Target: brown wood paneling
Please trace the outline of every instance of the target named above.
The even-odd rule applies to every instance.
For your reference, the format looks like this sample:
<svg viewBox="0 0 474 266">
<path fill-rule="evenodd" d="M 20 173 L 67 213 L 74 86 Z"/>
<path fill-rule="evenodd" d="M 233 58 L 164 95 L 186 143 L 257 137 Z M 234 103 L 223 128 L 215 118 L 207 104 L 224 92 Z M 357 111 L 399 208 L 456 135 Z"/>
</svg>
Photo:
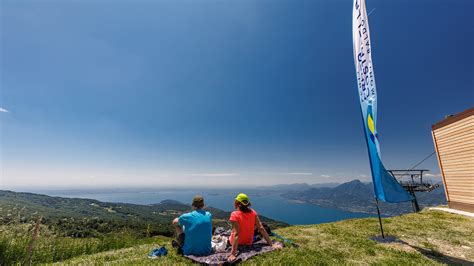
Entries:
<svg viewBox="0 0 474 266">
<path fill-rule="evenodd" d="M 467 141 L 463 141 L 456 143 L 448 143 L 442 144 L 444 143 L 438 143 L 438 147 L 440 151 L 440 152 L 447 153 L 452 153 L 453 151 L 468 150 L 473 150 L 474 148 L 474 138 L 473 140 Z"/>
<path fill-rule="evenodd" d="M 456 131 L 461 131 L 467 127 L 471 126 L 472 124 L 472 119 L 473 118 L 469 117 L 467 119 L 461 120 L 449 125 L 442 128 L 435 129 L 435 131 L 443 136 L 446 134 L 448 134 L 452 133 Z"/>
<path fill-rule="evenodd" d="M 472 198 L 468 198 L 457 196 L 452 196 L 451 199 L 451 201 L 459 202 L 468 204 L 472 204 Z"/>
<path fill-rule="evenodd" d="M 469 178 L 461 178 L 457 177 L 453 178 L 449 177 L 449 179 L 447 176 L 446 182 L 449 184 L 457 184 L 462 183 L 465 187 L 469 187 L 474 185 L 470 180 L 473 180 Z"/>
<path fill-rule="evenodd" d="M 447 166 L 462 166 L 466 165 L 469 166 L 470 164 L 472 168 L 473 160 L 471 158 L 467 157 L 465 158 L 464 158 L 447 162 L 444 163 L 446 167 Z"/>
<path fill-rule="evenodd" d="M 435 132 L 436 136 L 438 140 L 438 145 L 441 147 L 449 146 L 454 145 L 456 146 L 461 145 L 471 145 L 474 138 L 470 132 L 466 132 L 469 130 L 465 130 L 467 131 L 459 134 L 456 135 L 458 136 L 440 136 Z M 468 129 L 474 129 L 474 127 L 472 127 Z"/>
<path fill-rule="evenodd" d="M 448 153 L 454 150 L 459 149 L 464 149 L 462 150 L 468 149 L 472 149 L 473 147 L 473 143 L 474 141 L 462 141 L 458 143 L 438 143 L 438 147 L 440 151 L 446 152 Z"/>
<path fill-rule="evenodd" d="M 459 186 L 455 187 L 455 186 L 449 184 L 449 181 L 448 184 L 450 191 L 450 199 L 453 200 L 454 200 L 455 197 L 462 197 L 467 199 L 474 200 L 474 196 L 472 194 L 472 188 L 460 188 Z"/>
<path fill-rule="evenodd" d="M 471 107 L 463 112 L 447 118 L 443 120 L 438 122 L 432 126 L 432 130 L 438 129 L 463 119 L 464 118 L 474 115 L 474 107 Z"/>
<path fill-rule="evenodd" d="M 455 161 L 451 162 L 450 162 L 445 166 L 445 170 L 447 171 L 463 173 L 467 171 L 468 171 L 471 173 L 473 173 L 469 171 L 473 170 L 472 169 L 472 165 L 470 163 L 466 164 L 454 165 L 449 165 L 449 163 L 455 163 Z"/>
<path fill-rule="evenodd" d="M 459 115 L 446 119 L 432 127 L 432 134 L 438 159 L 448 201 L 466 204 L 474 204 L 474 107 Z"/>
<path fill-rule="evenodd" d="M 451 174 L 462 175 L 466 176 L 466 178 L 470 176 L 470 173 L 472 173 L 472 170 L 470 169 L 462 169 L 454 168 L 449 168 L 445 167 L 445 174 L 449 175 Z"/>
<path fill-rule="evenodd" d="M 438 149 L 437 140 L 433 129 L 432 131 L 432 136 L 435 147 L 435 151 L 437 156 L 438 163 L 440 168 L 442 178 L 444 186 L 443 186 L 445 191 L 445 195 L 448 202 L 450 201 L 449 193 L 447 183 L 446 185 L 445 175 L 444 173 L 442 161 L 441 161 Z"/>
<path fill-rule="evenodd" d="M 473 182 L 465 182 L 467 181 L 472 179 L 472 177 L 462 176 L 451 176 L 448 178 L 450 179 L 445 181 L 450 182 L 464 182 L 465 185 L 466 183 L 466 186 L 473 185 L 474 185 Z"/>
<path fill-rule="evenodd" d="M 460 139 L 462 140 L 458 142 L 448 143 L 444 143 L 438 142 L 438 144 L 440 151 L 444 151 L 449 152 L 453 150 L 467 148 L 471 149 L 474 148 L 474 137 L 473 140 L 466 140 Z"/>
<path fill-rule="evenodd" d="M 471 136 L 469 133 L 471 133 L 469 131 L 474 127 L 470 126 L 462 130 L 461 130 L 446 134 L 439 134 L 439 132 L 435 132 L 438 138 L 439 142 L 439 144 L 443 144 L 452 142 L 456 142 L 462 139 L 466 140 L 473 136 Z"/>
<path fill-rule="evenodd" d="M 461 139 L 461 141 L 454 143 L 442 143 L 438 142 L 439 150 L 445 152 L 449 152 L 455 150 L 459 150 L 468 148 L 469 149 L 473 149 L 474 147 L 474 138 L 473 136 L 472 140 L 467 140 Z"/>
<path fill-rule="evenodd" d="M 459 140 L 461 138 L 466 138 L 468 139 L 473 137 L 469 134 L 469 130 L 472 129 L 472 124 L 471 126 L 466 128 L 466 129 L 458 131 L 455 131 L 452 133 L 444 135 L 439 133 L 441 132 L 435 131 L 436 135 L 438 138 L 438 144 L 440 144 L 448 142 L 455 142 Z M 456 138 L 451 138 L 449 137 L 453 136 Z"/>
<path fill-rule="evenodd" d="M 472 193 L 464 191 L 460 191 L 454 190 L 451 186 L 450 191 L 450 198 L 451 200 L 455 200 L 455 198 L 460 199 L 462 199 L 468 201 L 472 201 L 473 199 Z"/>
<path fill-rule="evenodd" d="M 447 184 L 451 185 L 467 187 L 474 187 L 474 184 L 469 184 L 469 180 L 470 179 L 464 178 L 451 178 L 450 176 L 449 180 L 446 180 Z M 466 184 L 467 182 L 468 184 Z"/>
<path fill-rule="evenodd" d="M 466 143 L 468 144 L 462 144 L 441 146 L 441 144 L 439 144 L 439 151 L 444 155 L 450 155 L 458 153 L 466 154 L 466 155 L 472 152 L 474 152 L 474 144 Z"/>
<path fill-rule="evenodd" d="M 474 204 L 468 204 L 459 202 L 451 201 L 447 203 L 450 208 L 461 210 L 463 211 L 474 212 Z"/>
<path fill-rule="evenodd" d="M 453 136 L 458 137 L 466 135 L 465 133 L 469 131 L 469 129 L 473 127 L 474 122 L 473 124 L 474 119 L 471 120 L 473 121 L 463 121 L 457 122 L 460 124 L 455 126 L 457 127 L 455 128 L 451 128 L 450 129 L 451 125 L 446 127 L 448 128 L 439 129 L 434 131 L 437 135 L 440 141 L 444 141 L 444 138 L 448 137 L 450 138 Z"/>
<path fill-rule="evenodd" d="M 457 160 L 449 159 L 444 159 L 443 157 L 441 158 L 445 160 L 445 170 L 453 170 L 463 172 L 461 171 L 470 170 L 472 167 L 472 163 L 470 162 L 462 164 L 463 163 L 458 163 Z M 469 159 L 467 155 L 466 157 L 462 158 L 462 157 L 458 159 L 460 160 L 465 159 Z M 473 153 L 474 155 L 474 152 Z"/>
<path fill-rule="evenodd" d="M 474 196 L 471 189 L 462 187 L 460 186 L 455 186 L 451 185 L 450 188 L 450 196 L 453 197 L 456 195 L 462 197 L 468 197 L 474 199 Z M 448 184 L 449 186 L 449 182 L 448 180 Z"/>
<path fill-rule="evenodd" d="M 458 186 L 453 187 L 453 185 L 450 186 L 450 191 L 451 195 L 453 195 L 455 194 L 459 196 L 473 198 L 474 200 L 474 194 L 473 196 L 472 188 L 468 187 Z M 450 185 L 449 181 L 448 184 L 449 185 Z"/>
</svg>

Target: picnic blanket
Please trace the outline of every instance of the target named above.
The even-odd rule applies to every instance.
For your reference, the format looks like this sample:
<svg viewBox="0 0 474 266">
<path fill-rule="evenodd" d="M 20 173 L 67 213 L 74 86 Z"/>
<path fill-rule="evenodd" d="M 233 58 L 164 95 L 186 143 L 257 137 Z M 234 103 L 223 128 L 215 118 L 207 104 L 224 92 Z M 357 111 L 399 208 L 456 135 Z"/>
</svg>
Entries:
<svg viewBox="0 0 474 266">
<path fill-rule="evenodd" d="M 265 253 L 270 252 L 276 249 L 268 245 L 265 240 L 260 240 L 255 242 L 250 246 L 239 246 L 238 250 L 239 250 L 237 258 L 233 263 L 243 262 L 254 256 Z M 225 264 L 227 263 L 227 259 L 231 252 L 231 248 L 230 246 L 223 252 L 214 252 L 213 254 L 206 256 L 202 256 L 186 255 L 186 257 L 196 262 L 201 264 L 216 265 Z M 273 242 L 282 247 L 283 247 L 283 243 L 279 242 Z"/>
</svg>

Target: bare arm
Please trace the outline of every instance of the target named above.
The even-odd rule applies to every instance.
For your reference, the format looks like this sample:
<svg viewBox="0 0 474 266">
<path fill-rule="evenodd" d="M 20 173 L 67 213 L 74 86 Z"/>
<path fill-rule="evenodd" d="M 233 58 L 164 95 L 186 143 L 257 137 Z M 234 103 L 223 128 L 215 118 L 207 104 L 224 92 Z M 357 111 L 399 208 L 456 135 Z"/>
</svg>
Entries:
<svg viewBox="0 0 474 266">
<path fill-rule="evenodd" d="M 175 218 L 172 222 L 172 224 L 176 227 L 180 227 L 179 222 L 179 218 Z"/>
<path fill-rule="evenodd" d="M 240 230 L 239 225 L 237 221 L 231 221 L 232 227 L 232 231 L 234 235 L 233 243 L 231 243 L 232 247 L 231 253 L 228 259 L 230 261 L 234 261 L 236 258 L 236 256 L 238 248 L 238 241 Z"/>
<path fill-rule="evenodd" d="M 268 245 L 272 245 L 272 241 L 269 236 L 265 229 L 261 223 L 259 218 L 257 215 L 255 218 L 256 226 L 261 235 L 263 236 L 266 241 Z"/>
<path fill-rule="evenodd" d="M 182 227 L 179 223 L 179 218 L 175 218 L 172 223 L 175 228 L 175 230 L 177 234 L 178 235 L 179 235 L 183 232 L 183 228 Z"/>
</svg>

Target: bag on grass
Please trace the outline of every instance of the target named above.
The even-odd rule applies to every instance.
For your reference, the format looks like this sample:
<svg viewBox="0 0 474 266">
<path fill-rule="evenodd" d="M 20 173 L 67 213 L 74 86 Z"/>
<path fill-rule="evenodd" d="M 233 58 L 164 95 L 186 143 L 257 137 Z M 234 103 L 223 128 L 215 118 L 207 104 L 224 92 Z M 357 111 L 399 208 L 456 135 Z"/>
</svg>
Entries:
<svg viewBox="0 0 474 266">
<path fill-rule="evenodd" d="M 166 248 L 164 246 L 162 247 L 153 249 L 148 255 L 148 258 L 152 259 L 156 259 L 163 256 L 166 256 L 168 252 Z"/>
</svg>

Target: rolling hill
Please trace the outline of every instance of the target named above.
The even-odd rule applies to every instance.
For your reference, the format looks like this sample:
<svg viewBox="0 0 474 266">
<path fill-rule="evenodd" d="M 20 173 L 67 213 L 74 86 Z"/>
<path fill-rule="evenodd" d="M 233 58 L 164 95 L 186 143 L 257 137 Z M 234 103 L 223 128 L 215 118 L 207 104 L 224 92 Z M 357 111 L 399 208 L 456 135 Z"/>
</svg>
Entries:
<svg viewBox="0 0 474 266">
<path fill-rule="evenodd" d="M 20 263 L 31 264 L 60 261 L 86 254 L 90 254 L 153 243 L 158 239 L 166 239 L 173 235 L 172 220 L 183 213 L 191 210 L 191 206 L 172 200 L 165 200 L 158 204 L 142 205 L 119 203 L 110 203 L 87 199 L 54 197 L 30 193 L 21 193 L 9 191 L 0 191 L 0 265 L 8 265 Z M 209 206 L 208 210 L 213 214 L 213 225 L 226 225 L 230 213 Z M 287 226 L 288 225 L 262 216 L 261 219 L 273 227 Z M 28 251 L 34 241 L 35 252 Z"/>
<path fill-rule="evenodd" d="M 0 191 L 0 224 L 5 224 L 15 221 L 21 223 L 25 223 L 42 216 L 42 222 L 68 236 L 81 237 L 88 237 L 116 231 L 125 228 L 144 234 L 170 236 L 173 232 L 171 221 L 176 217 L 187 211 L 191 210 L 191 206 L 172 200 L 165 200 L 158 204 L 144 205 L 121 203 L 110 203 L 89 199 L 54 197 L 39 194 L 4 191 Z M 216 208 L 208 207 L 207 209 L 212 213 L 216 224 L 224 224 L 231 214 Z M 262 220 L 276 227 L 288 225 L 262 216 Z"/>
</svg>

